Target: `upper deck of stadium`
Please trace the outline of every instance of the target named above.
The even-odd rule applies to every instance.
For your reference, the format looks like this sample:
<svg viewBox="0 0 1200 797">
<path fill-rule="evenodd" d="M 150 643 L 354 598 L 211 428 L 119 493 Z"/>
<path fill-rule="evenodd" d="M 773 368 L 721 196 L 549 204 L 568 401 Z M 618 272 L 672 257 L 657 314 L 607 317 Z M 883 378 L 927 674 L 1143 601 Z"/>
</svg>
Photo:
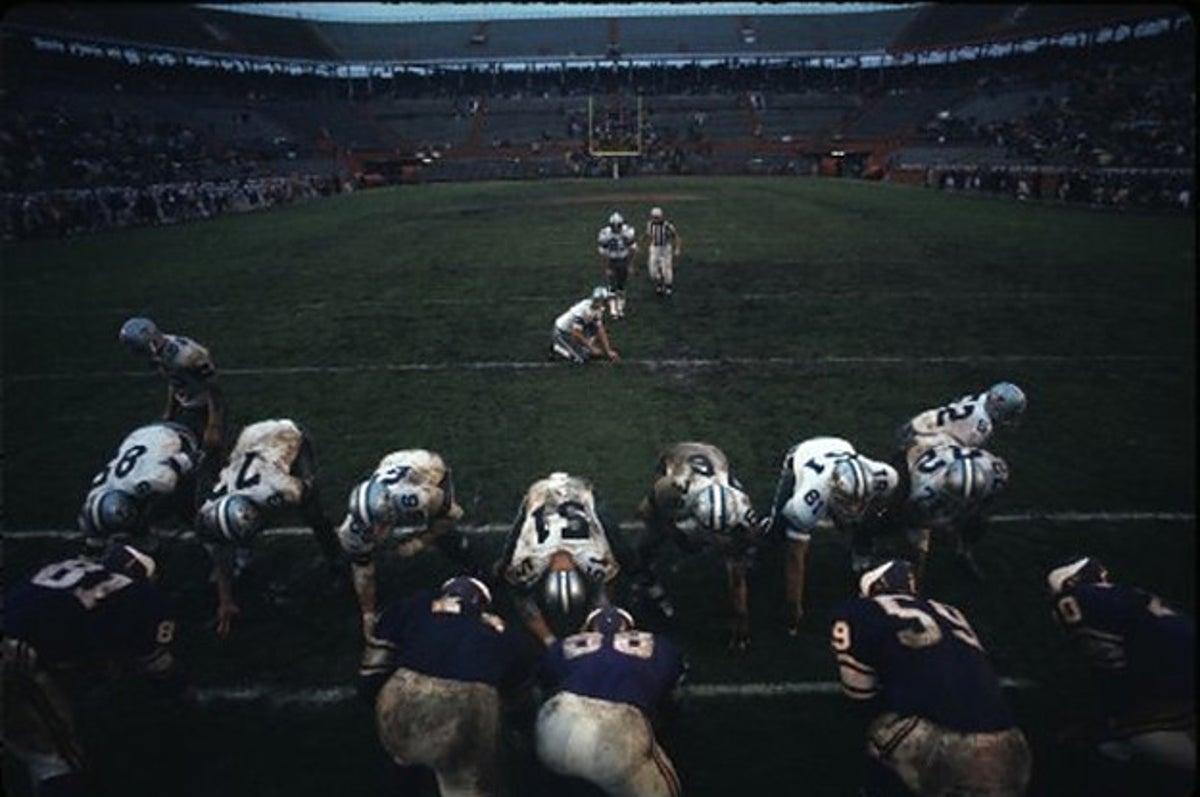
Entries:
<svg viewBox="0 0 1200 797">
<path fill-rule="evenodd" d="M 345 22 L 250 14 L 235 10 L 196 5 L 62 3 L 20 5 L 9 10 L 0 26 L 6 35 L 46 36 L 100 44 L 149 47 L 218 56 L 281 59 L 326 63 L 425 65 L 599 61 L 614 58 L 645 60 L 692 60 L 708 58 L 764 59 L 906 53 L 1021 40 L 1042 36 L 1095 29 L 1187 13 L 1179 6 L 1151 4 L 1083 5 L 954 4 L 911 4 L 852 13 L 757 14 L 604 15 L 547 19 L 505 19 L 465 18 L 452 21 Z"/>
</svg>

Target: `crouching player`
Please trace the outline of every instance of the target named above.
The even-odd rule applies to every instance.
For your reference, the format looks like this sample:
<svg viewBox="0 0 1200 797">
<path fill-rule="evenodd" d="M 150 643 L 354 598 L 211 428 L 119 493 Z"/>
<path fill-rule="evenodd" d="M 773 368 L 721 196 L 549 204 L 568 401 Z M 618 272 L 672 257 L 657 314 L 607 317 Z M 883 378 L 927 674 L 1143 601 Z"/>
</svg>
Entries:
<svg viewBox="0 0 1200 797">
<path fill-rule="evenodd" d="M 887 502 L 899 484 L 899 474 L 890 466 L 859 454 L 847 440 L 834 437 L 817 437 L 803 441 L 788 451 L 783 462 L 770 518 L 766 523 L 768 535 L 786 537 L 785 575 L 788 635 L 797 636 L 804 613 L 803 605 L 809 548 L 814 530 L 823 526 L 831 526 L 856 538 L 864 522 L 878 506 Z M 851 569 L 860 573 L 869 561 L 868 552 L 852 550 Z"/>
<path fill-rule="evenodd" d="M 554 773 L 588 780 L 613 797 L 678 797 L 682 791 L 673 764 L 655 738 L 652 721 L 669 700 L 686 671 L 682 655 L 667 638 L 635 629 L 632 616 L 622 609 L 612 606 L 592 611 L 581 632 L 558 641 L 544 654 L 540 675 L 544 685 L 555 692 L 540 709 L 536 725 L 537 757 Z"/>
<path fill-rule="evenodd" d="M 1161 770 L 1150 780 L 1188 781 L 1189 787 L 1176 793 L 1193 793 L 1196 761 L 1195 716 L 1195 620 L 1166 605 L 1158 596 L 1132 586 L 1113 582 L 1103 564 L 1092 557 L 1076 557 L 1049 572 L 1048 581 L 1056 618 L 1073 642 L 1091 675 L 1097 716 L 1081 723 L 1072 737 L 1089 739 L 1106 758 L 1124 763 L 1148 764 Z M 1146 782 L 1143 794 L 1158 793 Z"/>
<path fill-rule="evenodd" d="M 672 542 L 685 554 L 709 549 L 717 550 L 724 561 L 732 610 L 729 649 L 741 652 L 748 648 L 750 637 L 747 573 L 752 562 L 759 533 L 756 517 L 749 498 L 732 472 L 727 457 L 717 446 L 700 442 L 681 442 L 668 447 L 660 456 L 650 492 L 639 505 L 638 514 L 645 526 L 637 547 L 639 570 L 634 587 L 667 618 L 673 617 L 674 609 L 660 580 L 661 554 L 665 543 Z"/>
<path fill-rule="evenodd" d="M 370 636 L 376 617 L 376 571 L 373 555 L 382 542 L 395 541 L 394 550 L 402 557 L 413 556 L 433 543 L 461 568 L 471 569 L 467 539 L 454 531 L 456 522 L 463 516 L 463 510 L 455 500 L 451 469 L 438 453 L 420 449 L 406 449 L 392 452 L 383 458 L 370 478 L 358 484 L 351 492 L 347 516 L 337 530 L 338 540 L 351 561 L 354 588 L 359 602 L 364 636 Z"/>
<path fill-rule="evenodd" d="M 139 427 L 126 436 L 109 462 L 95 477 L 78 516 L 78 524 L 84 536 L 85 545 L 90 552 L 100 552 L 112 539 L 129 539 L 143 549 L 152 550 L 156 540 L 148 534 L 152 523 L 178 519 L 190 524 L 195 514 L 195 471 L 203 456 L 196 436 L 185 426 L 172 422 L 156 422 Z"/>
<path fill-rule="evenodd" d="M 278 525 L 288 514 L 295 513 L 310 527 L 330 567 L 340 567 L 340 551 L 331 523 L 322 510 L 316 480 L 316 458 L 310 438 L 293 420 L 273 419 L 251 424 L 242 429 L 214 488 L 196 515 L 197 529 L 213 561 L 213 575 L 218 597 L 217 633 L 225 637 L 238 608 L 234 599 L 233 584 L 238 563 L 249 559 L 253 542 L 261 530 L 269 525 Z"/>
<path fill-rule="evenodd" d="M 839 603 L 832 611 L 831 645 L 837 661 L 843 693 L 855 703 L 862 715 L 869 718 L 864 793 L 870 797 L 901 795 L 975 797 L 1017 797 L 1025 793 L 1031 775 L 1031 750 L 1002 697 L 1000 683 L 980 642 L 964 615 L 953 606 L 917 596 L 911 564 L 903 560 L 889 560 L 861 575 L 858 596 Z"/>
<path fill-rule="evenodd" d="M 66 685 L 93 672 L 119 671 L 131 663 L 145 674 L 163 695 L 174 699 L 191 696 L 171 651 L 176 627 L 165 598 L 153 581 L 157 566 L 152 558 L 133 547 L 113 544 L 101 554 L 48 563 L 29 578 L 8 589 L 4 597 L 3 681 L 5 752 L 28 769 L 34 795 L 74 796 L 92 793 L 83 786 L 87 767 Z M 14 782 L 15 768 L 6 765 L 4 781 L 9 794 L 27 791 Z"/>
<path fill-rule="evenodd" d="M 400 767 L 405 794 L 419 784 L 425 768 L 432 770 L 444 797 L 487 797 L 501 793 L 502 702 L 526 687 L 532 659 L 522 654 L 522 637 L 511 631 L 499 617 L 491 613 L 491 592 L 483 582 L 464 575 L 444 581 L 440 589 L 425 589 L 387 608 L 380 616 L 373 638 L 367 639 L 360 670 L 359 693 L 374 706 L 378 737 L 384 749 Z"/>
<path fill-rule="evenodd" d="M 552 353 L 575 363 L 582 363 L 603 357 L 615 362 L 619 360 L 619 354 L 610 344 L 603 319 L 606 305 L 613 295 L 606 287 L 596 287 L 590 297 L 574 304 L 556 319 L 552 332 Z"/>
<path fill-rule="evenodd" d="M 555 472 L 531 485 L 522 503 L 497 569 L 512 591 L 517 610 L 530 632 L 547 646 L 553 643 L 559 634 L 577 629 L 588 611 L 608 603 L 606 585 L 616 578 L 621 569 L 613 550 L 609 536 L 597 513 L 595 495 L 590 481 L 561 472 Z"/>
</svg>

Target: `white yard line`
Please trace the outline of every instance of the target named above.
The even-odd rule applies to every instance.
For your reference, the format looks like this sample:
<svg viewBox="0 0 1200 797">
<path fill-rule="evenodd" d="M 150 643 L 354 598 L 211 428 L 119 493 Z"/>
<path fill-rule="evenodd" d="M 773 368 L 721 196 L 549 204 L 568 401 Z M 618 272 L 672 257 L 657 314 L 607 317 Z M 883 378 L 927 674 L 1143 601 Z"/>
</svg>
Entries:
<svg viewBox="0 0 1200 797">
<path fill-rule="evenodd" d="M 1062 511 L 1058 512 L 1032 512 L 994 515 L 989 517 L 989 522 L 999 524 L 1025 523 L 1042 521 L 1052 523 L 1071 524 L 1101 522 L 1116 523 L 1166 522 L 1173 523 L 1193 523 L 1196 519 L 1195 513 L 1186 512 L 1156 511 L 1132 512 L 1104 512 Z M 79 531 L 67 529 L 10 529 L 3 534 L 5 543 L 52 539 L 73 539 L 79 536 Z M 261 537 L 282 537 L 311 536 L 311 530 L 306 527 L 280 527 L 264 530 Z M 463 533 L 482 534 L 504 534 L 511 529 L 511 523 L 487 523 L 462 529 Z M 637 521 L 627 521 L 618 525 L 624 531 L 635 531 L 642 527 Z M 193 531 L 178 532 L 179 539 L 190 540 L 195 536 Z M 165 536 L 175 537 L 175 533 L 168 531 Z"/>
<path fill-rule="evenodd" d="M 1112 301 L 1127 305 L 1130 299 L 1116 292 L 994 291 L 967 291 L 948 293 L 925 291 L 890 291 L 881 293 L 862 290 L 806 290 L 744 292 L 727 295 L 729 300 L 764 301 L 785 301 L 808 300 L 817 301 L 870 299 L 903 302 L 932 299 L 945 302 L 1082 301 Z M 305 311 L 359 311 L 376 309 L 395 312 L 400 300 L 323 301 L 298 302 L 279 309 L 267 310 L 266 314 L 287 315 Z M 261 309 L 246 305 L 222 303 L 179 308 L 179 314 L 264 314 Z M 428 297 L 421 300 L 421 304 L 437 306 L 492 307 L 495 303 L 494 296 L 480 297 Z M 505 295 L 505 303 L 563 305 L 568 301 L 563 294 L 549 295 Z M 76 316 L 81 312 L 91 315 L 135 315 L 139 308 L 114 308 L 92 307 L 82 311 L 71 311 L 70 316 Z M 15 317 L 46 317 L 46 311 L 15 308 L 8 313 Z M 1162 299 L 1167 300 L 1179 294 L 1164 294 Z"/>
<path fill-rule="evenodd" d="M 199 701 L 207 704 L 224 702 L 241 703 L 265 701 L 278 708 L 297 706 L 305 708 L 320 708 L 358 699 L 352 686 L 289 688 L 264 684 L 239 687 L 211 687 L 198 690 Z M 722 698 L 766 698 L 782 696 L 798 696 L 836 694 L 840 692 L 840 683 L 833 681 L 810 681 L 806 682 L 715 683 L 683 685 L 682 690 L 685 696 L 699 699 Z M 1006 688 L 1023 689 L 1035 688 L 1036 684 L 1028 679 L 1002 678 L 1001 685 Z"/>
<path fill-rule="evenodd" d="M 931 365 L 1001 363 L 1077 364 L 1084 363 L 1167 363 L 1192 362 L 1188 357 L 1153 355 L 1058 355 L 1012 354 L 1007 355 L 887 356 L 747 357 L 697 358 L 631 358 L 622 360 L 620 365 L 652 369 L 699 369 L 725 366 L 778 367 L 837 365 Z M 492 371 L 568 369 L 573 365 L 561 360 L 535 360 L 531 361 L 475 361 L 432 363 L 386 363 L 235 368 L 222 368 L 219 373 L 225 376 L 264 376 L 383 372 Z M 157 372 L 149 370 L 132 371 L 87 371 L 74 373 L 50 372 L 5 375 L 4 380 L 12 383 L 124 378 L 161 378 Z"/>
</svg>

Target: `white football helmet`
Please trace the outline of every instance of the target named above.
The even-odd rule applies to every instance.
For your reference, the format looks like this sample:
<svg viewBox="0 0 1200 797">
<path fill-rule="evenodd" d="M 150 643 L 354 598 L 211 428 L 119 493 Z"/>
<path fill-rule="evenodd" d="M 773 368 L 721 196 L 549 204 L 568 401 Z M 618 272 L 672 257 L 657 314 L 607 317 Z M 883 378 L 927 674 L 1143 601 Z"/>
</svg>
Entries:
<svg viewBox="0 0 1200 797">
<path fill-rule="evenodd" d="M 142 354 L 149 354 L 154 352 L 154 346 L 161 340 L 162 335 L 153 321 L 143 317 L 134 317 L 125 321 L 119 331 L 118 340 L 135 352 Z"/>
<path fill-rule="evenodd" d="M 723 484 L 713 482 L 702 489 L 689 494 L 686 507 L 701 528 L 711 533 L 724 533 L 745 522 L 750 510 L 749 500 L 744 492 Z"/>
<path fill-rule="evenodd" d="M 612 298 L 612 292 L 606 287 L 601 286 L 594 288 L 590 299 L 594 302 L 605 302 Z"/>
<path fill-rule="evenodd" d="M 663 210 L 659 207 L 653 207 L 650 212 L 650 217 L 655 220 L 661 220 L 664 216 Z"/>
<path fill-rule="evenodd" d="M 386 486 L 382 484 L 377 476 L 373 476 L 357 485 L 351 492 L 348 509 L 354 522 L 360 526 L 371 527 L 381 524 L 391 523 L 394 518 L 394 507 Z"/>
<path fill-rule="evenodd" d="M 130 533 L 136 530 L 140 516 L 140 508 L 135 498 L 126 491 L 115 489 L 109 489 L 95 496 L 85 508 L 88 522 L 93 530 L 104 535 Z"/>
<path fill-rule="evenodd" d="M 1001 458 L 981 456 L 957 458 L 947 467 L 944 483 L 949 494 L 964 504 L 974 501 L 981 501 L 997 493 L 1006 486 L 1008 473 L 1006 464 Z"/>
<path fill-rule="evenodd" d="M 831 486 L 831 501 L 843 510 L 857 511 L 865 506 L 869 493 L 869 477 L 861 461 L 856 457 L 848 457 L 836 462 L 832 473 Z"/>
<path fill-rule="evenodd" d="M 619 212 L 614 212 L 610 217 L 608 221 L 610 226 L 617 228 L 621 227 L 624 223 L 624 220 L 622 216 Z"/>
<path fill-rule="evenodd" d="M 225 541 L 240 544 L 248 543 L 261 529 L 264 521 L 261 510 L 253 500 L 243 495 L 237 494 L 224 496 L 214 502 L 210 502 L 199 514 L 198 521 L 202 530 Z"/>
<path fill-rule="evenodd" d="M 985 411 L 992 422 L 998 425 L 1012 425 L 1024 411 L 1026 404 L 1026 398 L 1024 392 L 1015 384 L 1008 382 L 1000 382 L 988 389 L 985 401 Z"/>
</svg>

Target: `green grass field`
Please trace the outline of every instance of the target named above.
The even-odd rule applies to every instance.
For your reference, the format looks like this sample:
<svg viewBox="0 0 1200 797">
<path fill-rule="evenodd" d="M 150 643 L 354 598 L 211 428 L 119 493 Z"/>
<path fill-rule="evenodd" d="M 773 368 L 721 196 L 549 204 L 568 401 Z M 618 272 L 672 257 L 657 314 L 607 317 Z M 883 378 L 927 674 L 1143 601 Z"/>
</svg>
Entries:
<svg viewBox="0 0 1200 797">
<path fill-rule="evenodd" d="M 316 437 L 327 514 L 340 518 L 347 491 L 391 449 L 426 446 L 447 456 L 470 524 L 508 522 L 529 482 L 554 469 L 591 477 L 612 519 L 630 521 L 661 447 L 681 439 L 703 439 L 724 448 L 760 510 L 767 508 L 782 455 L 796 441 L 826 433 L 845 437 L 870 456 L 886 457 L 898 426 L 918 411 L 1004 378 L 1023 386 L 1031 403 L 1021 426 L 998 433 L 991 447 L 1009 461 L 1013 482 L 978 553 L 990 581 L 975 587 L 936 549 L 926 591 L 965 610 L 1003 675 L 1035 682 L 1009 694 L 1035 749 L 1034 794 L 1077 794 L 1081 776 L 1106 776 L 1052 740 L 1083 689 L 1052 624 L 1042 582 L 1046 565 L 1069 552 L 1095 552 L 1123 579 L 1149 587 L 1189 612 L 1195 609 L 1195 221 L 1191 216 L 1121 214 L 849 181 L 690 179 L 418 186 L 381 190 L 184 227 L 121 231 L 72 240 L 5 245 L 3 260 L 5 578 L 10 580 L 71 547 L 70 541 L 20 538 L 23 531 L 70 529 L 89 481 L 127 431 L 160 412 L 164 387 L 115 341 L 121 320 L 138 313 L 207 344 L 218 362 L 234 428 L 269 417 L 292 417 Z M 127 683 L 88 697 L 81 714 L 100 780 L 111 794 L 233 795 L 388 794 L 390 774 L 366 708 L 352 701 L 286 703 L 278 695 L 351 684 L 358 658 L 357 613 L 351 589 L 307 581 L 275 601 L 252 584 L 299 575 L 318 555 L 307 538 L 265 538 L 231 638 L 215 640 L 203 549 L 185 540 L 164 544 L 164 580 L 180 612 L 181 655 L 202 690 L 273 687 L 277 697 L 216 696 L 192 716 L 158 712 Z M 688 794 L 853 794 L 862 747 L 861 727 L 837 694 L 691 699 L 665 737 Z M 815 541 L 805 632 L 791 640 L 782 631 L 782 569 L 778 550 L 767 550 L 751 577 L 754 648 L 742 659 L 724 652 L 723 575 L 714 558 L 683 561 L 668 583 L 682 611 L 671 634 L 691 656 L 693 684 L 821 683 L 836 678 L 822 613 L 846 593 L 847 550 L 831 536 Z M 601 280 L 594 234 L 615 208 L 640 228 L 653 204 L 663 206 L 685 238 L 674 300 L 659 304 L 639 268 L 630 290 L 631 317 L 609 328 L 623 363 L 576 368 L 548 360 L 553 319 Z M 432 554 L 382 570 L 381 590 L 391 598 L 446 574 L 448 565 Z M 518 742 L 512 776 L 515 795 L 550 791 Z"/>
</svg>

